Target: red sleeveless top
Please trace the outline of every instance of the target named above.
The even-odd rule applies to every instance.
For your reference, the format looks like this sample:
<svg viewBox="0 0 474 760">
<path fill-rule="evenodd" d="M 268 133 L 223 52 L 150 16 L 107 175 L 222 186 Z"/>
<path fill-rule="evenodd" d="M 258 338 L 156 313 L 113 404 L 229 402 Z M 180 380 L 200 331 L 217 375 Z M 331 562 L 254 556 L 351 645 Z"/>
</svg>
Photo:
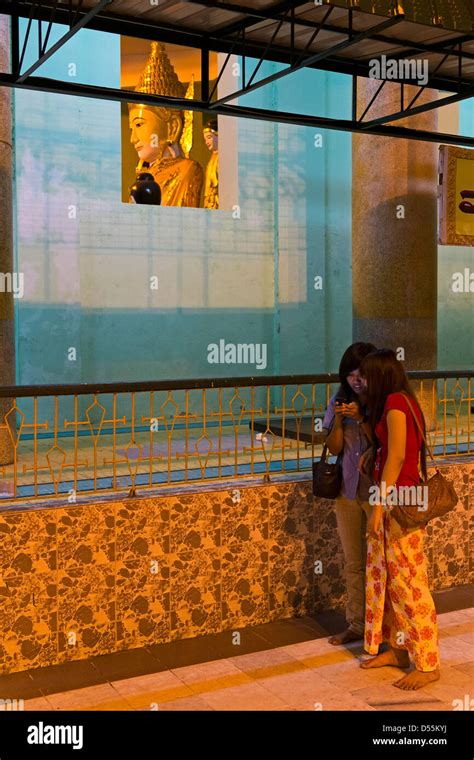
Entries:
<svg viewBox="0 0 474 760">
<path fill-rule="evenodd" d="M 375 428 L 375 432 L 380 444 L 377 454 L 375 465 L 375 480 L 379 484 L 388 454 L 388 437 L 387 414 L 389 410 L 394 409 L 405 412 L 407 425 L 405 460 L 395 486 L 407 486 L 420 484 L 421 480 L 418 469 L 419 455 L 422 443 L 422 438 L 414 420 L 412 411 L 408 405 L 406 398 L 401 392 L 391 393 L 387 398 L 382 416 Z M 421 411 L 417 403 L 410 396 L 410 401 L 421 427 L 423 427 Z"/>
</svg>

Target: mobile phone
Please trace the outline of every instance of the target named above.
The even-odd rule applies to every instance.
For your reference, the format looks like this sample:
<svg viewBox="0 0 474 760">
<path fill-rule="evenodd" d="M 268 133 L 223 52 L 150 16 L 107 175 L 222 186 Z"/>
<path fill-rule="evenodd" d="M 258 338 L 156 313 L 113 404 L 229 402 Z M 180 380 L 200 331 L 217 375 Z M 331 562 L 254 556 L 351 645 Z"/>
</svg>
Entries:
<svg viewBox="0 0 474 760">
<path fill-rule="evenodd" d="M 338 394 L 335 398 L 335 404 L 344 404 L 346 403 L 346 399 L 344 395 L 342 394 Z"/>
</svg>

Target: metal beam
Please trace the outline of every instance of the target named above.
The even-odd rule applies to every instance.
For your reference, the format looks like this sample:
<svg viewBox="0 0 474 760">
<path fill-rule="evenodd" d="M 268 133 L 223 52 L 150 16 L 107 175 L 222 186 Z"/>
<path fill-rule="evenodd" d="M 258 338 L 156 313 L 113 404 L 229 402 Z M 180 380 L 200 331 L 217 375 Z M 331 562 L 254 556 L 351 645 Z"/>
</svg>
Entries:
<svg viewBox="0 0 474 760">
<path fill-rule="evenodd" d="M 209 49 L 201 49 L 201 96 L 203 100 L 208 100 L 210 96 L 209 64 Z"/>
<path fill-rule="evenodd" d="M 469 96 L 472 86 L 467 88 L 454 96 L 454 100 L 450 98 L 444 98 L 440 101 L 436 101 L 414 108 L 413 105 L 425 89 L 433 89 L 429 78 L 428 82 L 420 87 L 418 91 L 405 108 L 404 102 L 404 82 L 400 82 L 400 97 L 401 105 L 400 110 L 393 114 L 389 114 L 365 121 L 365 124 L 386 123 L 416 114 L 425 112 L 434 108 L 442 107 L 444 105 L 464 99 Z M 387 79 L 383 79 L 381 84 L 369 102 L 359 120 L 364 125 L 363 118 L 369 110 L 387 81 Z M 449 56 L 450 51 L 447 51 L 433 72 L 435 75 L 437 70 Z M 459 65 L 462 60 L 459 59 Z"/>
<path fill-rule="evenodd" d="M 366 122 L 360 122 L 361 126 L 365 129 L 403 119 L 418 114 L 458 102 L 474 96 L 474 84 L 461 93 L 458 93 L 414 107 L 376 118 Z"/>
<path fill-rule="evenodd" d="M 210 105 L 212 109 L 229 101 L 253 91 L 267 84 L 280 79 L 292 73 L 317 62 L 335 53 L 345 49 L 366 39 L 371 37 L 371 28 L 339 43 L 330 49 L 313 54 L 308 57 L 302 56 L 296 64 L 292 65 L 281 71 L 266 77 L 248 87 L 238 90 L 219 99 Z M 391 27 L 404 20 L 404 15 L 398 15 L 387 20 L 373 27 L 374 32 Z M 329 12 L 333 9 L 330 7 Z"/>
<path fill-rule="evenodd" d="M 20 73 L 18 77 L 18 82 L 23 82 L 37 69 L 47 60 L 81 29 L 87 25 L 105 6 L 109 4 L 113 0 L 98 0 L 97 5 L 83 16 L 55 43 L 51 47 L 48 51 L 41 53 L 41 45 L 39 46 L 40 54 L 38 60 L 27 69 L 24 73 Z M 38 20 L 39 28 L 41 28 L 41 20 Z"/>
<path fill-rule="evenodd" d="M 472 36 L 458 33 L 460 36 L 454 40 L 442 41 L 431 45 L 412 40 L 408 41 L 400 38 L 394 39 L 378 34 L 373 36 L 373 39 L 393 46 L 394 44 L 410 48 L 404 55 L 414 55 L 421 52 L 430 53 L 442 53 L 445 46 L 454 43 L 472 41 Z M 276 11 L 276 6 L 263 10 L 218 1 L 219 8 L 243 14 L 256 19 L 255 23 L 266 20 L 279 21 L 281 18 Z M 300 18 L 296 15 L 295 20 L 297 25 L 304 28 L 313 29 L 318 26 L 318 22 Z M 187 0 L 188 3 L 212 8 L 216 7 L 216 0 Z M 349 34 L 349 28 L 325 24 L 325 30 L 340 34 Z M 226 27 L 222 27 L 215 31 L 222 37 L 227 36 Z M 463 53 L 463 57 L 474 59 L 474 53 Z M 348 8 L 348 12 L 357 11 L 357 7 Z M 460 54 L 455 52 L 452 56 L 457 56 Z M 321 4 L 320 8 L 325 7 Z"/>
<path fill-rule="evenodd" d="M 75 395 L 79 396 L 84 395 L 143 392 L 163 390 L 208 389 L 229 387 L 234 389 L 252 386 L 269 386 L 282 385 L 293 386 L 317 384 L 335 384 L 339 382 L 339 374 L 333 373 L 319 374 L 263 376 L 245 376 L 213 378 L 183 379 L 172 379 L 153 381 L 127 381 L 106 383 L 102 382 L 95 383 L 44 385 L 22 385 L 0 386 L 0 398 L 15 398 Z M 406 373 L 410 380 L 430 380 L 463 379 L 474 378 L 474 370 L 455 369 L 453 370 L 413 370 Z"/>
<path fill-rule="evenodd" d="M 247 93 L 257 73 L 264 60 L 266 60 L 268 52 L 277 36 L 286 18 L 286 14 L 278 24 L 278 26 L 274 29 L 272 37 L 270 41 L 266 43 L 266 47 L 261 56 L 260 60 L 257 64 L 248 82 L 245 81 L 245 77 L 242 78 L 243 84 L 243 88 Z M 320 25 L 313 34 L 310 41 L 307 45 L 305 49 L 298 58 L 298 62 L 304 57 L 306 50 L 319 32 L 322 25 Z M 328 10 L 324 17 L 325 20 L 332 11 L 332 5 Z M 286 12 L 287 15 L 288 10 Z"/>
<path fill-rule="evenodd" d="M 218 115 L 229 116 L 305 126 L 309 127 L 375 135 L 465 146 L 474 148 L 474 137 L 445 134 L 394 126 L 378 125 L 368 128 L 355 121 L 325 118 L 285 112 L 276 112 L 269 110 L 223 104 L 214 110 Z M 113 101 L 138 103 L 204 112 L 209 110 L 207 102 L 160 96 L 153 96 L 142 93 L 54 80 L 41 77 L 31 77 L 21 83 L 16 82 L 12 74 L 0 74 L 0 86 L 16 87 L 31 90 Z"/>
<path fill-rule="evenodd" d="M 223 113 L 222 109 L 227 101 L 258 88 L 268 82 L 276 80 L 302 67 L 317 68 L 341 72 L 352 75 L 355 81 L 356 75 L 367 75 L 367 64 L 335 57 L 333 53 L 348 45 L 355 44 L 365 37 L 376 39 L 383 36 L 374 32 L 379 26 L 366 30 L 359 35 L 353 36 L 331 49 L 308 55 L 303 52 L 298 51 L 300 56 L 295 65 L 294 60 L 294 51 L 275 45 L 271 45 L 268 51 L 268 43 L 257 43 L 247 39 L 243 40 L 235 36 L 226 41 L 211 36 L 194 30 L 185 30 L 176 26 L 143 22 L 137 19 L 131 19 L 117 16 L 113 18 L 111 14 L 102 14 L 98 6 L 87 14 L 79 14 L 80 6 L 77 6 L 74 19 L 79 18 L 79 26 L 73 26 L 69 33 L 71 35 L 87 22 L 86 17 L 91 16 L 89 26 L 93 28 L 103 25 L 108 25 L 111 17 L 115 26 L 112 32 L 119 33 L 124 31 L 123 26 L 126 25 L 126 33 L 130 33 L 128 26 L 132 22 L 136 36 L 145 37 L 144 33 L 136 34 L 135 23 L 140 30 L 148 30 L 146 36 L 156 37 L 156 29 L 162 29 L 171 36 L 170 41 L 179 41 L 183 45 L 182 34 L 186 36 L 186 44 L 198 48 L 202 51 L 219 48 L 224 52 L 229 49 L 238 51 L 245 52 L 249 55 L 262 55 L 262 50 L 269 60 L 289 61 L 290 66 L 285 70 L 254 84 L 249 89 L 248 85 L 241 91 L 227 96 L 214 104 L 207 103 L 207 108 L 201 107 L 199 101 L 195 110 L 207 110 L 211 107 L 216 113 Z M 389 122 L 408 117 L 413 114 L 439 107 L 469 97 L 472 92 L 471 83 L 463 82 L 460 76 L 458 67 L 458 77 L 454 80 L 445 80 L 439 77 L 430 79 L 430 87 L 438 89 L 449 89 L 457 91 L 455 96 L 414 108 L 403 109 L 403 103 L 400 112 L 356 125 L 353 121 L 340 121 L 345 126 L 327 126 L 327 128 L 342 129 L 348 128 L 352 131 L 363 131 L 369 133 L 376 127 L 380 127 Z M 64 7 L 60 15 L 56 0 L 47 4 L 41 0 L 27 0 L 21 3 L 0 1 L 0 13 L 5 6 L 7 13 L 11 13 L 13 24 L 15 20 L 15 14 L 25 13 L 28 8 L 31 13 L 30 17 L 37 16 L 39 21 L 43 18 L 47 7 L 51 14 L 48 35 L 51 28 L 54 10 L 58 10 L 58 21 L 65 22 L 67 11 Z M 269 14 L 277 8 L 282 12 L 286 9 L 291 9 L 298 5 L 304 5 L 303 0 L 288 0 L 266 11 L 260 11 L 267 19 Z M 458 44 L 459 40 L 465 41 L 471 39 L 467 34 L 456 39 L 454 44 L 452 39 L 437 45 L 437 54 L 447 57 L 456 51 L 443 49 L 440 44 L 449 45 Z M 44 55 L 26 72 L 19 77 L 21 83 L 55 51 L 54 47 Z M 322 28 L 329 30 L 330 26 L 326 21 L 327 14 L 322 23 L 309 22 L 313 30 L 317 31 Z M 169 107 L 183 108 L 185 104 L 175 101 L 168 100 L 163 104 Z M 269 118 L 268 112 L 262 111 L 268 115 L 249 116 L 241 110 L 239 115 L 250 118 Z M 334 26 L 334 32 L 350 34 L 350 30 Z M 465 56 L 460 46 L 458 46 L 458 57 L 459 65 Z M 280 119 L 278 115 L 274 116 L 268 120 L 292 123 L 285 118 Z M 392 24 L 402 19 L 398 16 L 387 20 L 384 24 Z M 452 136 L 456 144 L 461 144 L 466 138 Z M 67 34 L 55 45 L 59 47 L 66 42 Z M 392 44 L 404 44 L 399 40 L 395 41 L 388 38 L 384 38 Z M 293 123 L 303 123 L 304 115 L 297 115 L 298 121 Z M 18 58 L 18 39 L 17 41 L 16 57 L 13 49 L 13 60 Z M 204 86 L 202 102 L 208 101 Z M 393 136 L 407 136 L 406 130 L 402 130 L 403 134 L 394 133 Z M 102 0 L 98 5 L 106 5 L 111 0 Z M 13 33 L 12 42 L 14 46 L 18 35 Z M 275 17 L 281 22 L 286 18 L 279 15 Z M 190 101 L 186 100 L 186 109 L 190 110 Z M 128 96 L 124 99 L 132 103 L 134 99 Z M 211 5 L 210 0 L 206 0 L 202 5 Z M 47 37 L 43 44 L 43 53 L 46 46 Z M 206 68 L 206 62 L 203 60 L 203 72 Z M 61 91 L 57 87 L 48 91 Z M 297 18 L 292 12 L 292 16 L 297 22 Z M 13 67 L 13 72 L 18 72 L 17 68 Z M 224 3 L 219 3 L 219 7 L 223 7 Z M 68 0 L 71 7 L 72 0 Z M 97 88 L 103 92 L 104 88 Z M 455 80 L 456 87 L 452 86 Z M 236 6 L 231 6 L 234 11 Z M 433 47 L 429 52 L 434 52 Z M 242 49 L 245 43 L 245 51 Z M 142 96 L 139 102 L 143 102 Z M 418 137 L 412 139 L 424 139 Z M 243 29 L 242 23 L 239 28 Z"/>
<path fill-rule="evenodd" d="M 363 119 L 366 114 L 367 114 L 371 107 L 378 97 L 380 93 L 385 86 L 385 85 L 388 80 L 382 80 L 376 91 L 365 108 L 358 120 L 362 125 Z M 403 84 L 401 84 L 401 88 L 403 88 Z"/>
<path fill-rule="evenodd" d="M 275 20 L 280 21 L 285 18 L 286 13 L 299 7 L 308 4 L 308 0 L 285 0 L 271 9 L 276 18 L 271 19 L 263 13 L 256 16 L 253 12 L 252 8 L 239 7 L 238 11 L 228 3 L 218 3 L 219 10 L 230 10 L 234 13 L 244 14 L 244 18 L 233 22 L 223 27 L 220 27 L 217 32 L 220 37 L 226 37 L 234 33 L 238 33 L 263 21 L 270 21 Z M 199 4 L 216 9 L 216 2 L 204 3 Z M 193 0 L 186 0 L 190 4 L 194 4 Z"/>
<path fill-rule="evenodd" d="M 285 14 L 274 30 L 270 41 L 266 43 L 265 49 L 250 78 L 246 84 L 245 73 L 244 71 L 242 78 L 244 89 L 248 89 L 251 85 L 259 69 L 266 57 L 270 48 L 277 36 L 285 19 L 287 14 L 289 13 L 289 9 L 287 9 Z"/>
<path fill-rule="evenodd" d="M 19 41 L 20 37 L 19 28 L 19 17 L 17 13 L 11 15 L 11 71 L 16 79 L 18 73 L 19 67 Z"/>
<path fill-rule="evenodd" d="M 155 22 L 138 17 L 119 16 L 109 11 L 105 13 L 99 13 L 89 22 L 88 27 L 95 30 L 114 34 L 123 34 L 141 39 L 159 39 L 164 42 L 185 45 L 198 49 L 208 48 L 213 51 L 227 54 L 231 48 L 236 55 L 243 54 L 242 43 L 237 37 L 221 38 L 218 33 L 205 34 L 201 31 L 187 28 L 163 22 Z M 352 60 L 345 58 L 328 58 L 308 67 L 328 71 L 359 76 L 368 76 L 369 68 L 368 63 L 360 60 Z M 20 3 L 14 3 L 7 0 L 0 0 L 0 14 L 12 15 L 15 8 L 21 17 L 28 17 L 30 8 L 34 5 L 34 0 L 24 0 Z M 468 81 L 462 82 L 460 87 L 457 77 L 442 75 L 432 81 L 432 88 L 455 92 L 469 85 Z M 292 64 L 291 51 L 285 47 L 273 45 L 266 58 L 275 62 Z M 266 46 L 247 37 L 245 41 L 245 52 L 248 57 L 259 57 Z M 48 21 L 55 0 L 42 0 L 38 13 L 38 17 Z M 407 42 L 397 39 L 397 44 L 407 44 L 427 52 L 442 53 L 441 48 L 425 46 L 420 43 Z M 67 8 L 58 6 L 56 13 L 56 22 L 68 25 L 68 15 Z M 348 34 L 346 27 L 336 27 L 326 24 L 324 29 L 341 34 Z M 373 39 L 393 45 L 395 40 L 375 34 Z M 474 39 L 465 35 L 459 39 L 463 41 Z M 313 29 L 318 25 L 304 21 L 304 25 L 310 24 Z M 453 39 L 443 44 L 453 44 Z M 214 2 L 209 1 L 209 5 L 215 7 Z"/>
</svg>

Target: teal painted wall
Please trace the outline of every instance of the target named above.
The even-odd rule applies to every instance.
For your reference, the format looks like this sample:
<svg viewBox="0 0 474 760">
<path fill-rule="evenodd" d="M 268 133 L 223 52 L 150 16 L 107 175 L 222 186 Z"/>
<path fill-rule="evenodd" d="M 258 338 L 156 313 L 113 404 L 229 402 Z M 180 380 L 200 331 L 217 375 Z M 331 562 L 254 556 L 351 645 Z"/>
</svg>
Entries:
<svg viewBox="0 0 474 760">
<path fill-rule="evenodd" d="M 234 219 L 231 212 L 130 206 L 120 201 L 120 104 L 41 93 L 15 91 L 16 224 L 18 269 L 25 274 L 25 297 L 17 305 L 19 383 L 86 382 L 258 374 L 251 365 L 208 365 L 207 344 L 220 341 L 267 344 L 268 364 L 261 374 L 320 372 L 337 368 L 341 351 L 351 340 L 351 226 L 350 207 L 351 135 L 322 132 L 323 145 L 316 148 L 314 130 L 240 119 L 237 126 L 238 198 L 242 217 Z M 112 36 L 84 30 L 38 72 L 43 75 L 68 78 L 68 64 L 75 62 L 77 81 L 97 83 L 98 65 L 102 66 L 101 84 L 117 87 L 120 81 L 119 40 Z M 303 71 L 291 85 L 283 80 L 246 98 L 262 107 L 299 110 L 311 91 L 315 111 L 342 116 L 351 85 L 342 76 Z M 161 284 L 158 293 L 149 291 L 149 277 L 156 274 Z M 314 290 L 314 276 L 323 275 L 323 291 Z M 277 68 L 270 62 L 260 69 L 263 77 Z M 69 348 L 76 348 L 76 361 L 68 361 Z M 90 64 L 100 50 L 99 64 Z M 74 206 L 77 218 L 70 218 Z"/>
<path fill-rule="evenodd" d="M 141 380 L 254 374 L 260 372 L 249 365 L 208 365 L 207 344 L 220 341 L 267 344 L 268 365 L 260 374 L 309 373 L 336 370 L 341 353 L 351 341 L 351 134 L 321 130 L 322 147 L 316 147 L 317 130 L 242 119 L 237 124 L 238 199 L 242 218 L 234 219 L 231 212 L 134 206 L 121 203 L 120 104 L 17 90 L 15 94 L 16 247 L 17 269 L 25 274 L 25 297 L 16 302 L 19 384 Z M 439 247 L 439 367 L 474 366 L 474 349 L 471 334 L 465 327 L 472 318 L 472 295 L 449 292 L 450 272 L 473 264 L 471 249 Z M 350 78 L 323 72 L 304 71 L 250 94 L 240 102 L 289 111 L 305 110 L 333 117 L 349 117 Z M 120 87 L 119 38 L 84 29 L 37 72 L 41 75 L 67 79 L 69 63 L 76 64 L 76 81 Z M 473 104 L 461 104 L 461 129 L 472 134 Z M 151 293 L 148 279 L 153 275 L 160 277 L 160 291 Z M 260 70 L 261 77 L 278 69 L 277 64 L 267 63 Z M 323 290 L 314 289 L 314 277 L 323 277 Z M 76 348 L 76 361 L 67 360 L 70 347 Z"/>
</svg>

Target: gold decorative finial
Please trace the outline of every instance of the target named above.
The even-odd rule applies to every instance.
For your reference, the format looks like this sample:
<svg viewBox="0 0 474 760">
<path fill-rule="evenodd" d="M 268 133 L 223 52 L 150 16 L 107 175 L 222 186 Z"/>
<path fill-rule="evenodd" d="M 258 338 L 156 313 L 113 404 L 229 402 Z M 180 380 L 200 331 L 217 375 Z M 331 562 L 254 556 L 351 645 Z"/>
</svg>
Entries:
<svg viewBox="0 0 474 760">
<path fill-rule="evenodd" d="M 144 69 L 140 76 L 136 91 L 152 95 L 160 95 L 174 97 L 183 97 L 184 93 L 184 87 L 180 82 L 167 54 L 165 47 L 162 42 L 151 42 L 151 51 Z"/>
<path fill-rule="evenodd" d="M 193 142 L 193 130 L 194 112 L 191 110 L 184 110 L 184 123 L 183 130 L 180 142 L 180 146 L 186 158 L 190 158 L 189 157 Z M 188 99 L 194 99 L 194 76 L 193 74 L 184 98 Z"/>
</svg>

